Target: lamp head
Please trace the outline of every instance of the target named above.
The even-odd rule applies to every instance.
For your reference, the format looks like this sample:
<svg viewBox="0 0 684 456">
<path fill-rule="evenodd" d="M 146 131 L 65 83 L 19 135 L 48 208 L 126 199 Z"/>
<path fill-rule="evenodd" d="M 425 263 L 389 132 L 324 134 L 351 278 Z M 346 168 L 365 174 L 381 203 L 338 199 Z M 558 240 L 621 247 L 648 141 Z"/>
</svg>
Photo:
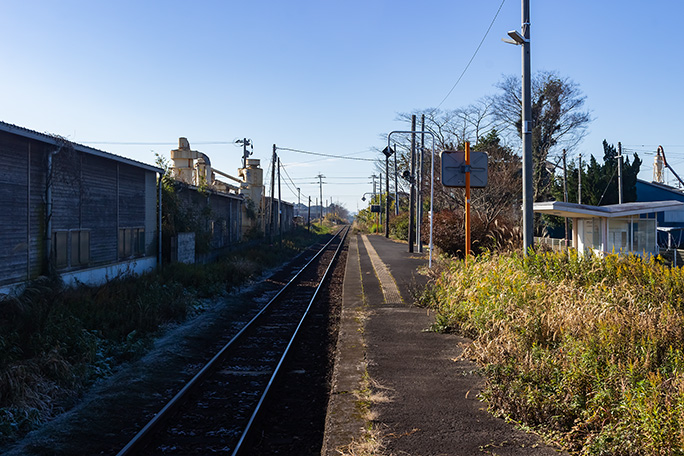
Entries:
<svg viewBox="0 0 684 456">
<path fill-rule="evenodd" d="M 509 44 L 519 45 L 523 45 L 526 41 L 526 40 L 518 31 L 514 30 L 507 32 L 508 36 L 513 40 L 503 39 L 501 40 Z"/>
</svg>

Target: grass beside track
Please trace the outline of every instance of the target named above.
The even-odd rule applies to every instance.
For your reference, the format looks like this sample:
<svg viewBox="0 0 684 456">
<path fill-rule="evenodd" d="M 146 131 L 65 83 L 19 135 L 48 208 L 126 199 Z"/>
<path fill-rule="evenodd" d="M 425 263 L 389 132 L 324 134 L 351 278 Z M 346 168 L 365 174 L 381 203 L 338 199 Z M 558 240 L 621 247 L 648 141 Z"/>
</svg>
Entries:
<svg viewBox="0 0 684 456">
<path fill-rule="evenodd" d="M 0 443 L 5 443 L 21 436 L 57 414 L 75 400 L 79 392 L 99 378 L 109 376 L 117 365 L 143 356 L 166 325 L 181 322 L 200 313 L 205 305 L 205 300 L 225 293 L 291 258 L 331 229 L 312 225 L 312 233 L 300 229 L 287 235 L 282 244 L 268 243 L 235 253 L 215 263 L 204 265 L 173 264 L 164 266 L 162 270 L 137 277 L 126 276 L 118 277 L 99 287 L 65 287 L 57 280 L 45 278 L 29 283 L 21 296 L 9 296 L 0 300 Z"/>
<path fill-rule="evenodd" d="M 437 309 L 436 329 L 458 331 L 473 339 L 465 354 L 482 365 L 488 383 L 483 395 L 492 410 L 539 432 L 567 449 L 588 455 L 684 455 L 684 270 L 663 266 L 656 260 L 643 260 L 635 256 L 583 257 L 572 251 L 568 253 L 532 253 L 525 258 L 514 254 L 485 254 L 466 263 L 456 260 L 443 260 L 433 284 L 422 297 L 422 303 Z"/>
</svg>

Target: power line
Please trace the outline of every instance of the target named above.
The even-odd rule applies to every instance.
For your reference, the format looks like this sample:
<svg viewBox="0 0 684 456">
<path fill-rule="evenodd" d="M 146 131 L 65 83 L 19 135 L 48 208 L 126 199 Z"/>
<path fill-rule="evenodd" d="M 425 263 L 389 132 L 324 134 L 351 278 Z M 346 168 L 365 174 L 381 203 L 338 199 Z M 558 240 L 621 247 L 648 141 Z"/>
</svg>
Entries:
<svg viewBox="0 0 684 456">
<path fill-rule="evenodd" d="M 81 144 L 86 145 L 90 144 L 109 145 L 123 145 L 142 146 L 165 145 L 172 146 L 177 145 L 177 142 L 162 141 L 158 142 L 135 142 L 113 141 L 80 141 Z M 222 145 L 233 144 L 232 142 L 226 141 L 193 141 L 192 145 L 193 144 L 206 145 Z"/>
<path fill-rule="evenodd" d="M 374 162 L 377 160 L 375 159 L 356 157 L 344 156 L 328 154 L 321 153 L 294 149 L 277 147 L 277 150 L 289 151 L 292 152 L 311 155 L 326 157 L 330 158 L 345 159 L 350 160 L 365 161 L 369 161 Z"/>
<path fill-rule="evenodd" d="M 489 33 L 501 10 L 506 0 L 502 0 L 502 1 L 495 15 L 471 58 L 461 74 L 457 80 L 447 94 L 435 109 L 438 109 L 446 100 L 448 98 L 459 83 L 469 68 Z"/>
</svg>

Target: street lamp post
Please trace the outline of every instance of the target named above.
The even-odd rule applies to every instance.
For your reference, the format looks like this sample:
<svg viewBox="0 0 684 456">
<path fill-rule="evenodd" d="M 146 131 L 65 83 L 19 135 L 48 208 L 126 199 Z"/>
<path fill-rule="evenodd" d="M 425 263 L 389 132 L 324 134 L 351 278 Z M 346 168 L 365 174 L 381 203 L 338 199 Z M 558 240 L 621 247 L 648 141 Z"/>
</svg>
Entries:
<svg viewBox="0 0 684 456">
<path fill-rule="evenodd" d="M 516 31 L 509 31 L 508 34 L 512 40 L 505 39 L 502 41 L 512 44 L 522 46 L 522 135 L 523 155 L 522 159 L 523 175 L 523 241 L 524 255 L 528 254 L 529 249 L 533 247 L 533 226 L 534 222 L 533 211 L 533 173 L 532 140 L 531 93 L 530 35 L 530 21 L 529 0 L 522 0 L 522 35 Z"/>
</svg>

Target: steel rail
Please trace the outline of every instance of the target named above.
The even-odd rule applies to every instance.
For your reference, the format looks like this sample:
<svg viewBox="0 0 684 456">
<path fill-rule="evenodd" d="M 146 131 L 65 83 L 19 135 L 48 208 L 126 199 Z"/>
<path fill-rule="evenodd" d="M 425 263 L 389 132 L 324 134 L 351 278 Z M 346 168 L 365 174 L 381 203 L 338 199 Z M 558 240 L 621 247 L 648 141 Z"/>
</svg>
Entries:
<svg viewBox="0 0 684 456">
<path fill-rule="evenodd" d="M 135 454 L 143 448 L 147 442 L 146 440 L 169 415 L 181 405 L 187 394 L 203 381 L 213 370 L 216 364 L 221 361 L 234 342 L 240 338 L 268 309 L 274 303 L 278 300 L 281 296 L 314 261 L 325 252 L 328 246 L 340 235 L 341 231 L 330 239 L 277 293 L 249 322 L 245 324 L 237 334 L 230 339 L 212 359 L 205 364 L 203 368 L 188 381 L 180 391 L 138 432 L 115 456 L 127 456 Z M 344 242 L 345 233 L 340 245 Z"/>
<path fill-rule="evenodd" d="M 311 308 L 317 297 L 320 290 L 324 284 L 329 274 L 333 264 L 338 257 L 350 228 L 348 225 L 345 232 L 341 238 L 340 243 L 337 248 L 321 279 L 318 284 L 314 293 L 309 303 L 279 361 L 272 374 L 270 379 L 263 392 L 233 452 L 231 456 L 236 456 L 240 454 L 242 447 L 261 408 L 271 387 L 279 373 L 280 369 L 286 358 L 290 349 L 299 333 L 299 331 L 309 313 Z"/>
</svg>

